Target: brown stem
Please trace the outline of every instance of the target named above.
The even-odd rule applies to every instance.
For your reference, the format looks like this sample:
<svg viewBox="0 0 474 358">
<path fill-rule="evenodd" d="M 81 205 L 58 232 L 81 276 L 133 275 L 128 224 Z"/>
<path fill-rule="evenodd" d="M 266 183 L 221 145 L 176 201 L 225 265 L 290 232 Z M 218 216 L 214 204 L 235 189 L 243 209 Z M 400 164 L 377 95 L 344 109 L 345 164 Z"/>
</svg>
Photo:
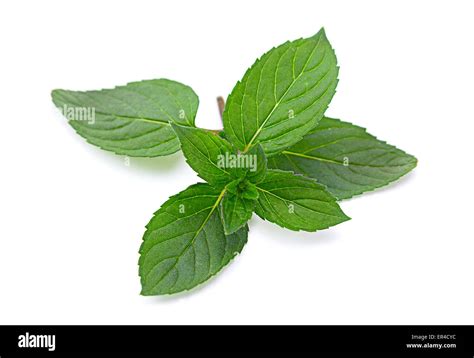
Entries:
<svg viewBox="0 0 474 358">
<path fill-rule="evenodd" d="M 225 101 L 222 96 L 218 96 L 217 98 L 217 102 L 220 116 L 221 117 L 221 121 L 223 121 L 223 114 L 225 106 Z"/>
</svg>

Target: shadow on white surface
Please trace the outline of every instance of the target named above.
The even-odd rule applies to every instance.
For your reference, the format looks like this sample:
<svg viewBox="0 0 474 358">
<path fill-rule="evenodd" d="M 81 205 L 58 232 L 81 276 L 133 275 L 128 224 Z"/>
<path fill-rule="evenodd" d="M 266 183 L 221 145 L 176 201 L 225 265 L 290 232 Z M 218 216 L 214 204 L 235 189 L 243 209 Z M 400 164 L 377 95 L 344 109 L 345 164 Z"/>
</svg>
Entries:
<svg viewBox="0 0 474 358">
<path fill-rule="evenodd" d="M 180 150 L 170 155 L 158 157 L 128 157 L 124 155 L 120 155 L 100 148 L 87 142 L 86 139 L 77 134 L 73 128 L 69 125 L 67 121 L 55 107 L 51 105 L 52 117 L 60 122 L 64 130 L 63 135 L 68 137 L 71 141 L 75 141 L 76 145 L 83 147 L 87 154 L 93 156 L 97 161 L 102 160 L 113 166 L 128 169 L 138 170 L 146 172 L 169 172 L 183 166 L 187 165 Z"/>
<path fill-rule="evenodd" d="M 314 232 L 294 231 L 283 228 L 273 223 L 263 220 L 254 214 L 249 225 L 250 229 L 249 236 L 251 235 L 252 230 L 258 233 L 259 238 L 262 238 L 269 241 L 269 246 L 272 242 L 281 245 L 291 245 L 293 248 L 295 245 L 304 246 L 313 246 L 327 244 L 335 240 L 340 236 L 337 231 L 332 228 L 327 229 Z"/>
<path fill-rule="evenodd" d="M 144 171 L 164 171 L 168 172 L 188 164 L 185 163 L 181 150 L 177 152 L 167 156 L 150 158 L 142 158 L 136 157 L 130 158 L 130 166 L 132 169 L 136 169 Z"/>
</svg>

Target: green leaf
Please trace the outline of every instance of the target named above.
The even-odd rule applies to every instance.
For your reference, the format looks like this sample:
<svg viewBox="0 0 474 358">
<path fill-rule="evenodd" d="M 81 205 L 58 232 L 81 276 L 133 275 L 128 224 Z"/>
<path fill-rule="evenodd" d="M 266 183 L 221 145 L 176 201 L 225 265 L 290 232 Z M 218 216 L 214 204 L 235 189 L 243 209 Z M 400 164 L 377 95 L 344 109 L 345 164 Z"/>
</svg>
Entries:
<svg viewBox="0 0 474 358">
<path fill-rule="evenodd" d="M 259 196 L 255 211 L 262 218 L 277 224 L 278 225 L 293 230 L 315 231 L 327 228 L 349 220 L 349 217 L 344 214 L 333 196 L 328 192 L 324 186 L 318 183 L 313 179 L 287 172 L 276 170 L 268 170 L 264 181 L 258 184 Z"/>
<path fill-rule="evenodd" d="M 251 183 L 258 183 L 262 181 L 265 177 L 267 169 L 267 159 L 262 146 L 259 143 L 250 149 L 245 155 L 249 156 L 250 161 L 253 165 L 248 166 L 245 176 Z"/>
<path fill-rule="evenodd" d="M 258 145 L 254 147 L 247 153 L 237 153 L 231 144 L 216 133 L 204 129 L 188 127 L 172 124 L 172 126 L 178 137 L 181 143 L 181 148 L 189 165 L 197 172 L 199 176 L 211 184 L 217 186 L 222 186 L 236 179 L 247 179 L 252 182 L 257 182 L 263 180 L 266 171 L 267 161 L 262 148 Z"/>
<path fill-rule="evenodd" d="M 162 205 L 148 224 L 140 251 L 139 270 L 142 286 L 142 295 L 154 295 L 171 294 L 190 289 L 207 280 L 221 270 L 236 254 L 240 253 L 247 240 L 248 227 L 244 226 L 232 235 L 225 235 L 220 211 L 218 207 L 226 190 L 218 190 L 205 183 L 198 183 L 172 197 Z"/>
<path fill-rule="evenodd" d="M 225 157 L 234 152 L 231 144 L 217 134 L 198 128 L 185 127 L 173 124 L 172 126 L 178 137 L 181 143 L 181 148 L 188 163 L 201 178 L 213 185 L 222 185 L 232 181 L 232 170 L 225 165 Z"/>
<path fill-rule="evenodd" d="M 261 143 L 266 154 L 270 156 L 300 141 L 305 134 L 316 126 L 323 115 L 335 92 L 337 82 L 338 68 L 335 54 L 322 29 L 312 37 L 285 43 L 267 52 L 248 69 L 241 81 L 237 83 L 228 98 L 223 116 L 226 136 L 236 147 L 244 152 L 248 151 L 255 143 Z"/>
<path fill-rule="evenodd" d="M 243 198 L 251 200 L 257 200 L 259 196 L 259 193 L 257 188 L 255 184 L 249 183 L 247 184 L 250 184 L 246 186 L 241 195 Z"/>
<path fill-rule="evenodd" d="M 314 178 L 319 182 L 327 186 L 328 190 L 336 197 L 341 200 L 387 185 L 412 170 L 417 164 L 416 158 L 393 146 L 386 143 L 367 133 L 365 129 L 337 119 L 323 118 L 318 126 L 304 137 L 302 141 L 269 160 L 270 167 L 284 170 L 288 170 Z"/>
<path fill-rule="evenodd" d="M 267 166 L 267 159 L 263 150 L 260 144 L 255 144 L 248 152 L 244 153 L 238 151 L 233 158 L 227 158 L 227 165 L 234 167 L 231 171 L 233 178 L 244 180 L 245 179 L 252 183 L 257 183 L 263 180 L 266 174 Z M 235 161 L 236 165 L 233 165 L 233 161 Z"/>
<path fill-rule="evenodd" d="M 258 197 L 258 191 L 255 185 L 246 179 L 237 179 L 225 185 L 227 192 L 244 197 L 250 199 L 256 200 Z"/>
<path fill-rule="evenodd" d="M 169 123 L 174 122 L 184 125 L 193 126 L 198 106 L 198 97 L 191 88 L 180 83 L 164 79 L 157 79 L 130 83 L 124 86 L 96 91 L 78 91 L 56 90 L 52 91 L 52 98 L 55 105 L 61 110 L 77 133 L 83 137 L 90 143 L 104 149 L 118 154 L 139 157 L 153 157 L 171 154 L 179 150 L 179 142 Z"/>
<path fill-rule="evenodd" d="M 227 235 L 232 233 L 244 226 L 251 217 L 257 200 L 251 200 L 238 195 L 227 192 L 224 197 L 222 203 L 221 208 L 224 227 L 225 232 Z"/>
</svg>

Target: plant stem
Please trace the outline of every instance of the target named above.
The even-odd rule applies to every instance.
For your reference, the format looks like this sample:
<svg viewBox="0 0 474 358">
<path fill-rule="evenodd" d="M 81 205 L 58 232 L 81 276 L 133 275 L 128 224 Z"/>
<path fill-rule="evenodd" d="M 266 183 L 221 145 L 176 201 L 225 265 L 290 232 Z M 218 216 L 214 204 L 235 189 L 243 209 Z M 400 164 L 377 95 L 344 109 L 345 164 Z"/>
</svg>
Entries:
<svg viewBox="0 0 474 358">
<path fill-rule="evenodd" d="M 222 96 L 218 96 L 217 99 L 217 101 L 219 112 L 221 118 L 222 124 L 223 122 L 223 114 L 225 106 L 225 101 Z"/>
</svg>

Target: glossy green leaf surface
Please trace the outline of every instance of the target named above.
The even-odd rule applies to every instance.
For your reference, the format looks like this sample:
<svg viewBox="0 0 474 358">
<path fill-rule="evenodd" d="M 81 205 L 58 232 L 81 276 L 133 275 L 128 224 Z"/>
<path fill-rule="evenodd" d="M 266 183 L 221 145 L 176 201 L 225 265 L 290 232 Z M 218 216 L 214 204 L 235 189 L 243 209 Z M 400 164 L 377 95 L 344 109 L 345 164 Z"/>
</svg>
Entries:
<svg viewBox="0 0 474 358">
<path fill-rule="evenodd" d="M 335 92 L 337 81 L 338 69 L 335 55 L 323 29 L 312 37 L 285 43 L 267 52 L 248 69 L 241 81 L 237 83 L 227 100 L 223 117 L 226 136 L 239 150 L 246 152 L 256 143 L 260 142 L 267 156 L 271 156 L 301 140 L 306 133 L 315 127 L 323 115 Z"/>
<path fill-rule="evenodd" d="M 225 235 L 219 205 L 225 192 L 214 188 L 204 183 L 198 183 L 170 198 L 154 215 L 148 224 L 140 251 L 139 270 L 142 286 L 142 295 L 154 295 L 171 294 L 190 289 L 209 279 L 229 263 L 234 256 L 240 253 L 247 240 L 248 229 L 246 225 L 231 235 Z"/>
<path fill-rule="evenodd" d="M 284 151 L 279 155 L 269 159 L 269 166 L 273 168 L 292 171 L 310 177 L 327 186 L 328 190 L 336 197 L 341 200 L 384 186 L 394 181 L 412 170 L 417 164 L 416 158 L 366 132 L 364 128 L 359 127 L 347 122 L 325 117 L 321 121 L 319 125 L 304 137 L 302 141 Z"/>
<path fill-rule="evenodd" d="M 244 226 L 251 217 L 256 203 L 256 199 L 248 199 L 238 195 L 227 192 L 223 199 L 221 208 L 224 227 L 225 233 L 228 234 L 232 233 Z"/>
<path fill-rule="evenodd" d="M 291 172 L 287 172 L 276 170 L 268 170 L 264 181 L 258 184 L 259 196 L 255 211 L 260 217 L 285 228 L 293 230 L 314 231 L 328 228 L 350 219 L 345 215 L 332 195 L 327 191 L 325 187 L 314 180 L 300 175 L 296 175 Z"/>
<path fill-rule="evenodd" d="M 199 176 L 208 182 L 213 185 L 221 186 L 233 180 L 232 168 L 227 165 L 226 158 L 233 154 L 233 149 L 230 143 L 216 134 L 206 130 L 198 128 L 193 128 L 176 125 L 172 125 L 181 143 L 181 148 L 188 163 Z"/>
<path fill-rule="evenodd" d="M 53 90 L 52 95 L 53 102 L 62 112 L 76 132 L 92 144 L 117 154 L 139 157 L 151 157 L 167 155 L 179 151 L 179 142 L 170 125 L 173 122 L 188 126 L 193 126 L 198 106 L 198 97 L 191 88 L 180 83 L 164 79 L 157 79 L 131 83 L 113 88 L 95 91 L 83 91 Z"/>
<path fill-rule="evenodd" d="M 194 128 L 173 124 L 172 126 L 181 143 L 181 148 L 188 163 L 200 177 L 213 185 L 222 186 L 236 179 L 247 179 L 252 182 L 258 182 L 264 179 L 267 166 L 267 160 L 263 151 L 260 145 L 256 145 L 246 153 L 242 153 L 237 150 L 226 140 L 214 132 L 198 128 Z"/>
</svg>

